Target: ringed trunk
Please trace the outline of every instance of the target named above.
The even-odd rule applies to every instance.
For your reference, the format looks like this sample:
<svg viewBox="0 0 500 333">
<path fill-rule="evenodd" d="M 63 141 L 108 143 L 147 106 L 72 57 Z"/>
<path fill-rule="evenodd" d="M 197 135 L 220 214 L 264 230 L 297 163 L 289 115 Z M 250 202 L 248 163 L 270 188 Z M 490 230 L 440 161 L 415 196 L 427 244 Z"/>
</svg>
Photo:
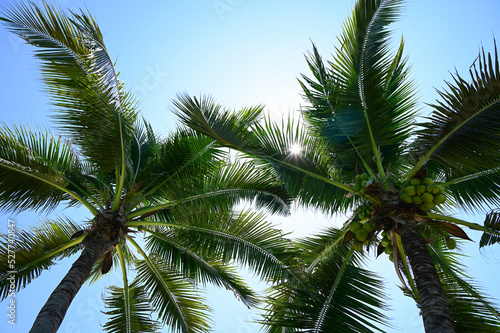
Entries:
<svg viewBox="0 0 500 333">
<path fill-rule="evenodd" d="M 75 296 L 91 272 L 93 267 L 98 260 L 105 252 L 110 243 L 109 239 L 100 233 L 96 233 L 86 245 L 79 258 L 73 264 L 71 268 L 66 275 L 52 293 L 36 318 L 32 327 L 29 333 L 55 333 L 61 324 L 66 312 Z"/>
<path fill-rule="evenodd" d="M 400 235 L 403 247 L 409 260 L 413 273 L 420 300 L 421 311 L 426 333 L 452 333 L 456 332 L 451 310 L 435 267 L 427 247 L 425 240 L 418 230 L 415 221 L 407 220 L 406 223 L 398 225 Z"/>
</svg>

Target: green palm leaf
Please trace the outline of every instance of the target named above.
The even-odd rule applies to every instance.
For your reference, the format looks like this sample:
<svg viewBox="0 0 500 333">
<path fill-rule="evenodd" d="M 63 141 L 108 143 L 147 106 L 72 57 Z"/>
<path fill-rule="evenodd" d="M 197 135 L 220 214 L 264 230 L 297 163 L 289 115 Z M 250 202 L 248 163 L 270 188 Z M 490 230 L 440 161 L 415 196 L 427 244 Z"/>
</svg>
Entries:
<svg viewBox="0 0 500 333">
<path fill-rule="evenodd" d="M 403 50 L 403 42 L 395 56 L 388 53 L 389 35 L 390 31 L 388 27 L 397 17 L 401 1 L 380 1 L 358 1 L 352 15 L 346 22 L 339 40 L 340 44 L 333 61 L 326 68 L 315 46 L 307 59 L 314 80 L 303 75 L 302 85 L 306 99 L 311 105 L 304 110 L 305 118 L 311 126 L 314 134 L 327 141 L 331 151 L 342 164 L 352 169 L 360 158 L 372 168 L 377 168 L 380 175 L 384 174 L 380 161 L 374 165 L 372 161 L 379 158 L 378 149 L 384 159 L 394 165 L 401 165 L 400 156 L 412 129 L 415 102 L 412 82 L 407 77 L 406 59 L 402 56 Z"/>
<path fill-rule="evenodd" d="M 24 287 L 41 274 L 43 270 L 47 269 L 54 264 L 56 260 L 70 256 L 75 253 L 80 249 L 79 244 L 82 240 L 83 236 L 73 240 L 69 239 L 77 232 L 83 229 L 68 218 L 60 218 L 55 221 L 46 221 L 28 231 L 16 229 L 15 236 L 16 238 L 15 245 L 6 233 L 0 236 L 0 294 L 2 299 L 6 298 L 12 281 L 8 279 L 11 271 L 15 271 L 16 277 L 14 284 L 17 292 Z M 10 260 L 15 252 L 15 264 L 9 265 Z"/>
<path fill-rule="evenodd" d="M 499 116 L 500 112 L 500 68 L 496 46 L 494 56 L 482 50 L 478 58 L 480 63 L 471 67 L 470 74 L 470 81 L 466 81 L 458 73 L 453 76 L 453 83 L 447 83 L 449 91 L 439 92 L 442 100 L 433 106 L 434 110 L 415 142 L 420 159 L 413 172 L 417 171 L 423 164 L 433 173 L 443 175 L 457 201 L 468 210 L 488 203 L 497 205 L 499 201 L 500 190 L 497 185 L 500 180 L 500 171 L 498 167 L 500 160 L 498 152 L 500 148 Z"/>
<path fill-rule="evenodd" d="M 178 115 L 187 126 L 216 140 L 221 145 L 238 150 L 253 157 L 258 164 L 271 165 L 282 182 L 287 182 L 288 189 L 291 193 L 305 199 L 303 203 L 310 203 L 315 204 L 326 209 L 324 198 L 329 198 L 329 202 L 340 203 L 332 209 L 343 207 L 343 210 L 350 205 L 349 200 L 345 200 L 345 191 L 353 191 L 350 187 L 344 184 L 339 177 L 338 173 L 335 173 L 328 157 L 324 154 L 325 150 L 318 141 L 310 137 L 302 126 L 296 126 L 292 120 L 280 127 L 273 125 L 268 121 L 262 125 L 256 122 L 261 111 L 260 107 L 254 108 L 252 112 L 244 109 L 239 115 L 232 112 L 222 111 L 222 107 L 214 102 L 212 98 L 204 98 L 200 100 L 182 94 L 174 104 Z M 301 152 L 299 156 L 292 156 L 289 149 L 293 145 L 301 146 Z M 311 197 L 306 196 L 313 193 Z M 249 114 L 248 118 L 244 117 Z"/>
<path fill-rule="evenodd" d="M 151 307 L 149 303 L 149 296 L 135 281 L 127 288 L 129 289 L 128 298 L 125 297 L 124 288 L 114 286 L 108 287 L 108 295 L 104 300 L 107 309 L 104 313 L 109 316 L 109 319 L 103 327 L 105 332 L 115 333 L 156 332 L 160 327 L 159 323 L 151 319 Z"/>
<path fill-rule="evenodd" d="M 291 249 L 289 242 L 282 235 L 280 231 L 272 227 L 268 222 L 264 221 L 263 215 L 249 212 L 242 212 L 236 216 L 231 212 L 226 211 L 212 212 L 208 209 L 194 213 L 187 210 L 180 223 L 172 223 L 160 221 L 140 221 L 128 222 L 127 226 L 131 227 L 152 225 L 159 227 L 158 231 L 164 233 L 163 228 L 170 228 L 175 230 L 175 241 L 192 244 L 191 250 L 201 257 L 216 258 L 223 262 L 236 261 L 244 267 L 248 267 L 263 279 L 273 281 L 279 281 L 286 279 L 293 281 L 294 275 L 288 268 L 286 262 L 292 254 L 287 253 L 287 249 Z"/>
<path fill-rule="evenodd" d="M 484 224 L 485 227 L 495 230 L 500 232 L 500 211 L 498 210 L 494 210 L 489 213 L 486 217 Z M 491 234 L 485 232 L 481 237 L 479 246 L 482 247 L 500 242 L 500 236 Z"/>
<path fill-rule="evenodd" d="M 82 203 L 93 213 L 98 212 L 88 201 L 91 193 L 84 175 L 84 166 L 79 159 L 70 144 L 65 143 L 61 137 L 55 137 L 47 132 L 34 132 L 29 129 L 21 127 L 10 129 L 5 125 L 0 128 L 0 185 L 2 189 L 0 193 L 0 203 L 2 209 L 18 211 L 29 209 L 37 209 L 48 210 L 53 209 L 61 200 L 70 200 Z"/>
<path fill-rule="evenodd" d="M 147 241 L 147 247 L 152 253 L 156 253 L 170 266 L 175 267 L 186 277 L 197 283 L 204 285 L 208 283 L 231 290 L 239 300 L 243 302 L 247 307 L 255 306 L 258 302 L 255 294 L 244 282 L 238 275 L 234 267 L 218 262 L 215 256 L 212 258 L 203 258 L 194 252 L 192 244 L 186 243 L 182 243 L 176 238 L 176 233 L 172 232 L 168 233 L 164 232 L 160 233 L 147 230 L 151 235 Z"/>
<path fill-rule="evenodd" d="M 192 286 L 184 277 L 168 266 L 159 258 L 150 256 L 141 261 L 137 261 L 137 283 L 140 285 L 148 292 L 151 306 L 157 312 L 162 322 L 172 328 L 177 332 L 205 332 L 210 329 L 207 319 L 208 307 L 204 305 L 202 299 Z"/>
<path fill-rule="evenodd" d="M 165 141 L 156 140 L 153 132 L 149 131 L 144 134 L 144 138 L 151 138 L 142 145 L 145 150 L 141 156 L 141 169 L 137 172 L 134 183 L 130 185 L 140 184 L 137 190 L 140 199 L 159 200 L 181 196 L 187 186 L 193 187 L 187 183 L 194 184 L 202 181 L 204 176 L 213 169 L 218 167 L 224 154 L 213 146 L 213 140 L 190 130 L 181 129 L 174 132 Z M 135 206 L 131 205 L 130 211 Z"/>
<path fill-rule="evenodd" d="M 500 312 L 496 310 L 491 298 L 482 294 L 480 289 L 473 283 L 469 282 L 470 278 L 465 273 L 464 265 L 460 264 L 457 258 L 457 254 L 453 252 L 442 251 L 443 247 L 438 244 L 430 247 L 432 257 L 438 268 L 445 292 L 450 303 L 450 307 L 455 321 L 457 332 L 497 332 L 500 328 Z"/>
<path fill-rule="evenodd" d="M 43 9 L 31 3 L 10 8 L 5 12 L 7 17 L 2 19 L 10 30 L 38 48 L 36 55 L 42 60 L 42 73 L 49 92 L 59 110 L 55 117 L 65 132 L 79 145 L 82 152 L 94 163 L 106 170 L 113 170 L 118 166 L 124 170 L 125 160 L 129 153 L 133 129 L 132 125 L 135 118 L 134 104 L 130 97 L 123 90 L 114 71 L 114 65 L 104 46 L 100 30 L 90 15 L 73 13 L 72 18 L 44 3 Z"/>
<path fill-rule="evenodd" d="M 379 309 L 386 309 L 382 287 L 382 282 L 371 273 L 358 267 L 361 260 L 361 256 L 349 249 L 349 245 L 338 244 L 329 256 L 325 256 L 315 268 L 311 274 L 305 277 L 302 285 L 297 287 L 286 284 L 275 286 L 275 293 L 270 295 L 271 304 L 265 323 L 267 332 L 330 332 L 334 326 L 336 332 L 363 332 L 384 331 L 375 325 L 388 325 L 388 319 Z M 311 240 L 303 244 L 316 243 L 310 250 L 315 251 L 318 244 Z"/>
<path fill-rule="evenodd" d="M 259 143 L 257 163 L 267 163 L 272 166 L 281 182 L 286 185 L 287 190 L 296 197 L 299 203 L 305 206 L 313 206 L 319 208 L 328 213 L 339 212 L 344 212 L 352 206 L 354 200 L 347 196 L 347 191 L 353 190 L 345 184 L 352 181 L 354 174 L 344 172 L 343 165 L 336 164 L 334 155 L 329 153 L 327 148 L 322 141 L 313 137 L 302 123 L 289 118 L 287 122 L 283 121 L 281 125 L 272 123 L 267 117 L 263 124 L 255 124 L 253 131 Z M 295 146 L 299 147 L 301 152 L 292 154 L 290 148 Z"/>
</svg>

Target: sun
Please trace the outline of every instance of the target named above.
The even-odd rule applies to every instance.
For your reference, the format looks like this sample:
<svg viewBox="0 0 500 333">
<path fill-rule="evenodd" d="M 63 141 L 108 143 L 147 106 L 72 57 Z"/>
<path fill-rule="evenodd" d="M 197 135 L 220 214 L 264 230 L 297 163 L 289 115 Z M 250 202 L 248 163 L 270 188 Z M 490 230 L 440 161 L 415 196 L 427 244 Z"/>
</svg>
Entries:
<svg viewBox="0 0 500 333">
<path fill-rule="evenodd" d="M 300 154 L 301 150 L 301 146 L 297 144 L 292 144 L 294 145 L 290 146 L 289 150 L 290 154 L 291 154 L 295 155 Z"/>
</svg>

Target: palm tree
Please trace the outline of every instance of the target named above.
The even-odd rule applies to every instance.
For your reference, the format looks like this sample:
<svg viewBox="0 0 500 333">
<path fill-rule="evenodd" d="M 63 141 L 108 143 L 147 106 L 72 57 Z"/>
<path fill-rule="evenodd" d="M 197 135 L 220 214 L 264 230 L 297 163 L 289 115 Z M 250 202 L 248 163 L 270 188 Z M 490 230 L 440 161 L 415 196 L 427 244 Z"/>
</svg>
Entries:
<svg viewBox="0 0 500 333">
<path fill-rule="evenodd" d="M 47 130 L 2 124 L 0 128 L 0 207 L 5 211 L 17 212 L 27 210 L 50 211 L 63 203 L 68 206 L 83 206 L 92 214 L 90 220 L 82 224 L 66 218 L 45 222 L 28 230 L 17 230 L 15 245 L 6 234 L 0 239 L 0 294 L 4 300 L 12 289 L 11 272 L 15 272 L 15 290 L 19 291 L 58 260 L 81 252 L 69 271 L 53 292 L 35 320 L 31 332 L 56 332 L 71 302 L 83 283 L 96 281 L 114 267 L 120 267 L 124 286 L 111 286 L 105 303 L 110 320 L 103 326 L 106 332 L 154 332 L 164 323 L 177 332 L 206 332 L 209 328 L 208 308 L 196 287 L 208 283 L 231 290 L 246 306 L 254 306 L 259 298 L 239 276 L 235 265 L 239 263 L 251 269 L 264 279 L 277 280 L 292 279 L 285 263 L 289 242 L 260 215 L 249 211 L 234 212 L 232 208 L 243 200 L 253 200 L 256 205 L 275 213 L 288 214 L 290 197 L 269 171 L 252 163 L 228 163 L 227 152 L 216 147 L 214 140 L 184 128 L 163 139 L 154 133 L 150 124 L 138 119 L 137 105 L 119 80 L 98 26 L 90 14 L 82 12 L 69 16 L 46 4 L 41 8 L 32 3 L 9 8 L 2 19 L 8 29 L 36 47 L 45 85 L 58 111 L 53 115 L 61 131 L 56 136 Z M 16 248 L 15 266 L 9 258 L 13 244 Z M 159 322 L 151 318 L 152 311 L 156 314 Z"/>
<path fill-rule="evenodd" d="M 299 79 L 307 105 L 302 111 L 303 122 L 290 121 L 277 125 L 267 118 L 263 123 L 256 114 L 251 120 L 244 114 L 226 111 L 209 97 L 195 98 L 181 94 L 174 103 L 177 113 L 187 126 L 218 141 L 220 145 L 237 150 L 269 167 L 301 204 L 322 209 L 330 214 L 353 212 L 342 228 L 332 228 L 319 235 L 298 242 L 306 282 L 312 289 L 278 284 L 272 297 L 267 322 L 269 332 L 296 331 L 327 332 L 334 326 L 336 332 L 369 331 L 369 323 L 377 318 L 367 316 L 375 305 L 364 301 L 368 280 L 358 281 L 355 287 L 348 281 L 362 275 L 352 272 L 367 249 L 378 255 L 388 253 L 402 282 L 404 292 L 415 299 L 421 311 L 426 332 L 497 332 L 500 326 L 500 314 L 467 276 L 454 251 L 457 238 L 469 239 L 462 226 L 485 232 L 480 246 L 498 243 L 500 232 L 498 221 L 492 218 L 483 226 L 453 217 L 454 210 L 459 209 L 468 212 L 484 212 L 491 206 L 497 207 L 500 200 L 500 133 L 498 120 L 500 115 L 500 68 L 497 52 L 492 55 L 483 50 L 471 68 L 469 82 L 456 73 L 447 90 L 440 92 L 441 100 L 432 106 L 433 112 L 424 119 L 417 109 L 413 83 L 409 76 L 403 40 L 395 53 L 390 52 L 390 26 L 397 18 L 403 0 L 359 0 L 343 28 L 333 60 L 324 63 L 315 46 L 306 59 L 313 76 Z"/>
</svg>

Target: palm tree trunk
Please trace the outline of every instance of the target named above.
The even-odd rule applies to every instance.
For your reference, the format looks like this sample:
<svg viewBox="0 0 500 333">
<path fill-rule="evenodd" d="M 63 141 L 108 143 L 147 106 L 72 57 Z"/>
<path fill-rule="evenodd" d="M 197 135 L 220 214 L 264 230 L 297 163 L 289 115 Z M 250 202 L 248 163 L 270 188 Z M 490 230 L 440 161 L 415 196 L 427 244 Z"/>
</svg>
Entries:
<svg viewBox="0 0 500 333">
<path fill-rule="evenodd" d="M 454 322 L 450 308 L 435 267 L 429 252 L 427 248 L 425 240 L 418 230 L 415 222 L 411 220 L 399 225 L 399 231 L 401 236 L 402 244 L 410 263 L 414 276 L 416 285 L 420 300 L 421 311 L 424 323 L 425 332 L 430 333 L 450 333 L 455 332 Z"/>
<path fill-rule="evenodd" d="M 98 232 L 86 245 L 79 258 L 73 264 L 71 268 L 66 275 L 52 293 L 47 301 L 39 313 L 29 333 L 55 333 L 58 329 L 73 299 L 89 275 L 94 265 L 104 253 L 109 243 L 109 239 Z"/>
</svg>

